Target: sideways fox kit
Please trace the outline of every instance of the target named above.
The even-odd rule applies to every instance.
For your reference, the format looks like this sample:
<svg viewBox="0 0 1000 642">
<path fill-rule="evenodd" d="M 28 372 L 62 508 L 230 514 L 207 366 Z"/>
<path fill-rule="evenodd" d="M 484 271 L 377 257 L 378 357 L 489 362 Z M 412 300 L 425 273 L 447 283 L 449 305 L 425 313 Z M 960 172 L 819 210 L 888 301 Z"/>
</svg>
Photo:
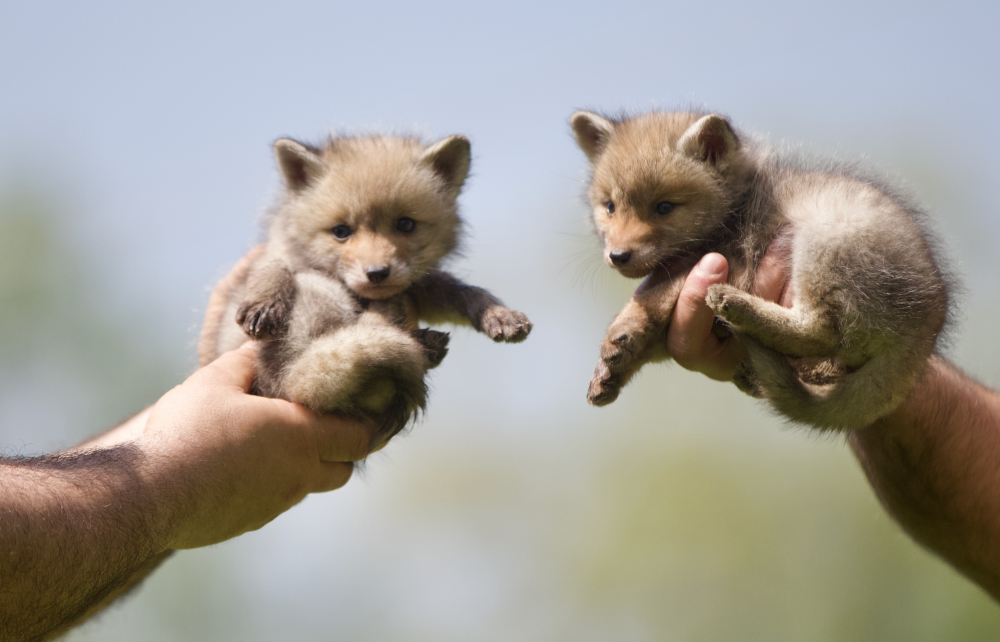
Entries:
<svg viewBox="0 0 1000 642">
<path fill-rule="evenodd" d="M 601 346 L 600 358 L 587 397 L 593 405 L 607 405 L 645 362 L 665 359 L 665 331 L 686 275 L 705 252 L 724 254 L 730 265 L 728 283 L 710 287 L 706 302 L 746 346 L 749 357 L 737 370 L 734 381 L 745 392 L 763 398 L 791 419 L 825 429 L 850 429 L 865 426 L 895 409 L 913 388 L 948 316 L 949 294 L 931 244 L 919 225 L 920 213 L 891 189 L 845 168 L 794 163 L 747 141 L 725 118 L 714 114 L 656 112 L 615 121 L 590 112 L 576 112 L 570 121 L 577 141 L 591 163 L 592 173 L 588 194 L 607 263 L 629 278 L 649 278 L 612 323 Z M 782 261 L 788 277 L 785 295 L 793 300 L 790 309 L 751 294 L 756 268 L 768 250 Z"/>
<path fill-rule="evenodd" d="M 273 147 L 287 189 L 270 223 L 266 248 L 228 292 L 224 322 L 201 346 L 202 363 L 253 338 L 261 341 L 255 388 L 260 394 L 285 398 L 323 412 L 336 412 L 376 422 L 380 427 L 372 448 L 385 444 L 425 405 L 425 372 L 439 364 L 447 351 L 448 333 L 418 328 L 418 320 L 469 324 L 496 341 L 517 342 L 526 338 L 532 327 L 525 315 L 509 309 L 487 291 L 464 283 L 437 267 L 457 247 L 461 226 L 456 201 L 469 169 L 470 147 L 465 137 L 453 136 L 426 147 L 415 139 L 387 136 L 333 137 L 320 148 L 281 138 Z"/>
</svg>

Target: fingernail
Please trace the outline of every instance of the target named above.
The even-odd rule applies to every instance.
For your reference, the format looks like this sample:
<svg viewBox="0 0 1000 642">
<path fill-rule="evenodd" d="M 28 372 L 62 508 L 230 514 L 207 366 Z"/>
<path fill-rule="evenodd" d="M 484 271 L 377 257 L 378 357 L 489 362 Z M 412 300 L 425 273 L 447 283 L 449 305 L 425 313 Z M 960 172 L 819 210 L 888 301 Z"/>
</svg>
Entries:
<svg viewBox="0 0 1000 642">
<path fill-rule="evenodd" d="M 717 278 L 723 275 L 727 268 L 727 263 L 724 257 L 717 253 L 711 253 L 704 256 L 699 262 L 695 268 L 706 277 Z"/>
</svg>

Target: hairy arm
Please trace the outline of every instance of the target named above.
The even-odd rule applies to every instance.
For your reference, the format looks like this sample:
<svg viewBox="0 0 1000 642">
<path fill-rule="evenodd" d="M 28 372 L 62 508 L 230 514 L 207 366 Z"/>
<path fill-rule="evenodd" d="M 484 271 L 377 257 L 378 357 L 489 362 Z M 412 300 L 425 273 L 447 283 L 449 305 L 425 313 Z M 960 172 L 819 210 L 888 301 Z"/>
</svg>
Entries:
<svg viewBox="0 0 1000 642">
<path fill-rule="evenodd" d="M 348 482 L 355 461 L 367 455 L 370 438 L 368 428 L 353 421 L 315 415 L 298 404 L 246 394 L 253 379 L 255 346 L 249 345 L 224 355 L 166 394 L 149 410 L 103 436 L 65 454 L 37 458 L 0 460 L 0 640 L 43 640 L 66 630 L 134 586 L 173 550 L 213 544 L 261 527 L 310 493 L 331 490 Z"/>
<path fill-rule="evenodd" d="M 941 357 L 931 357 L 924 375 L 911 395 L 899 409 L 870 426 L 851 433 L 847 440 L 885 508 L 915 540 L 939 554 L 984 588 L 995 598 L 1000 599 L 1000 395 L 969 378 Z"/>
<path fill-rule="evenodd" d="M 1000 396 L 969 378 L 942 357 L 933 356 L 916 387 L 899 409 L 868 427 L 849 433 L 847 440 L 885 509 L 915 540 L 934 551 L 988 591 L 995 598 L 1000 599 Z M 667 336 L 667 349 L 681 365 L 721 381 L 729 380 L 746 353 L 734 338 L 720 338 L 712 332 L 713 313 L 704 302 L 709 285 L 726 282 L 727 265 L 720 255 L 706 255 L 688 278 L 682 291 Z M 789 305 L 784 288 L 786 276 L 780 260 L 766 255 L 758 271 L 755 294 Z"/>
<path fill-rule="evenodd" d="M 59 632 L 86 615 L 92 605 L 104 602 L 127 584 L 144 566 L 153 565 L 166 550 L 158 537 L 157 511 L 149 510 L 154 500 L 138 474 L 143 454 L 133 446 L 118 447 L 68 455 L 0 462 L 0 525 L 0 639 L 42 639 L 44 635 Z"/>
<path fill-rule="evenodd" d="M 408 292 L 420 318 L 432 322 L 444 322 L 460 324 L 471 324 L 473 328 L 499 342 L 519 342 L 525 340 L 533 326 L 524 314 L 505 307 L 502 302 L 485 289 L 466 284 L 445 271 L 434 269 L 409 288 Z"/>
</svg>

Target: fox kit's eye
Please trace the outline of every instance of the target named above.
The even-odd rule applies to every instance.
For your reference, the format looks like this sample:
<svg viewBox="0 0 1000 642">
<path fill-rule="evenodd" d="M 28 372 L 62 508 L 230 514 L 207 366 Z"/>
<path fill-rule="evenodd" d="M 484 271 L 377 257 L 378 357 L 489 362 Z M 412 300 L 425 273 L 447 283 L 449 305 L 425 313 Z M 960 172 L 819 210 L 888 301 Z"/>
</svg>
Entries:
<svg viewBox="0 0 1000 642">
<path fill-rule="evenodd" d="M 396 227 L 400 232 L 406 233 L 410 233 L 415 229 L 416 223 L 412 218 L 407 217 L 403 217 L 398 220 Z"/>
<path fill-rule="evenodd" d="M 615 205 L 613 201 L 607 201 L 605 204 L 606 210 L 609 216 L 615 212 Z"/>
<path fill-rule="evenodd" d="M 664 201 L 657 204 L 655 209 L 657 213 L 662 216 L 665 216 L 671 212 L 676 206 L 676 204 L 668 201 Z"/>
<path fill-rule="evenodd" d="M 337 240 L 341 241 L 345 240 L 352 235 L 352 231 L 350 227 L 341 224 L 333 227 L 331 231 L 333 235 Z"/>
</svg>

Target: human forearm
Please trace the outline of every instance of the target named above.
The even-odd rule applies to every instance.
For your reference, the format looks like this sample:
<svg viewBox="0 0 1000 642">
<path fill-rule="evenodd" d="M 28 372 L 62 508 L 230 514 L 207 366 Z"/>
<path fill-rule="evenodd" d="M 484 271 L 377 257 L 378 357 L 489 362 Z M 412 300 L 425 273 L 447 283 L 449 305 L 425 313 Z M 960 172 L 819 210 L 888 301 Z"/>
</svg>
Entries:
<svg viewBox="0 0 1000 642">
<path fill-rule="evenodd" d="M 150 406 L 111 429 L 97 436 L 89 438 L 72 449 L 69 453 L 101 448 L 107 448 L 135 441 L 142 433 L 152 409 Z"/>
<path fill-rule="evenodd" d="M 137 583 L 165 554 L 162 519 L 144 486 L 140 471 L 144 455 L 134 446 L 126 445 L 41 458 L 0 461 L 0 475 L 4 481 L 0 494 L 0 640 L 45 639 L 68 628 Z"/>
<path fill-rule="evenodd" d="M 929 363 L 926 373 L 906 402 L 893 413 L 869 427 L 851 433 L 848 441 L 883 505 L 912 537 L 943 557 L 1000 599 L 1000 506 L 1000 396 L 965 376 L 942 358 L 934 357 Z"/>
</svg>

